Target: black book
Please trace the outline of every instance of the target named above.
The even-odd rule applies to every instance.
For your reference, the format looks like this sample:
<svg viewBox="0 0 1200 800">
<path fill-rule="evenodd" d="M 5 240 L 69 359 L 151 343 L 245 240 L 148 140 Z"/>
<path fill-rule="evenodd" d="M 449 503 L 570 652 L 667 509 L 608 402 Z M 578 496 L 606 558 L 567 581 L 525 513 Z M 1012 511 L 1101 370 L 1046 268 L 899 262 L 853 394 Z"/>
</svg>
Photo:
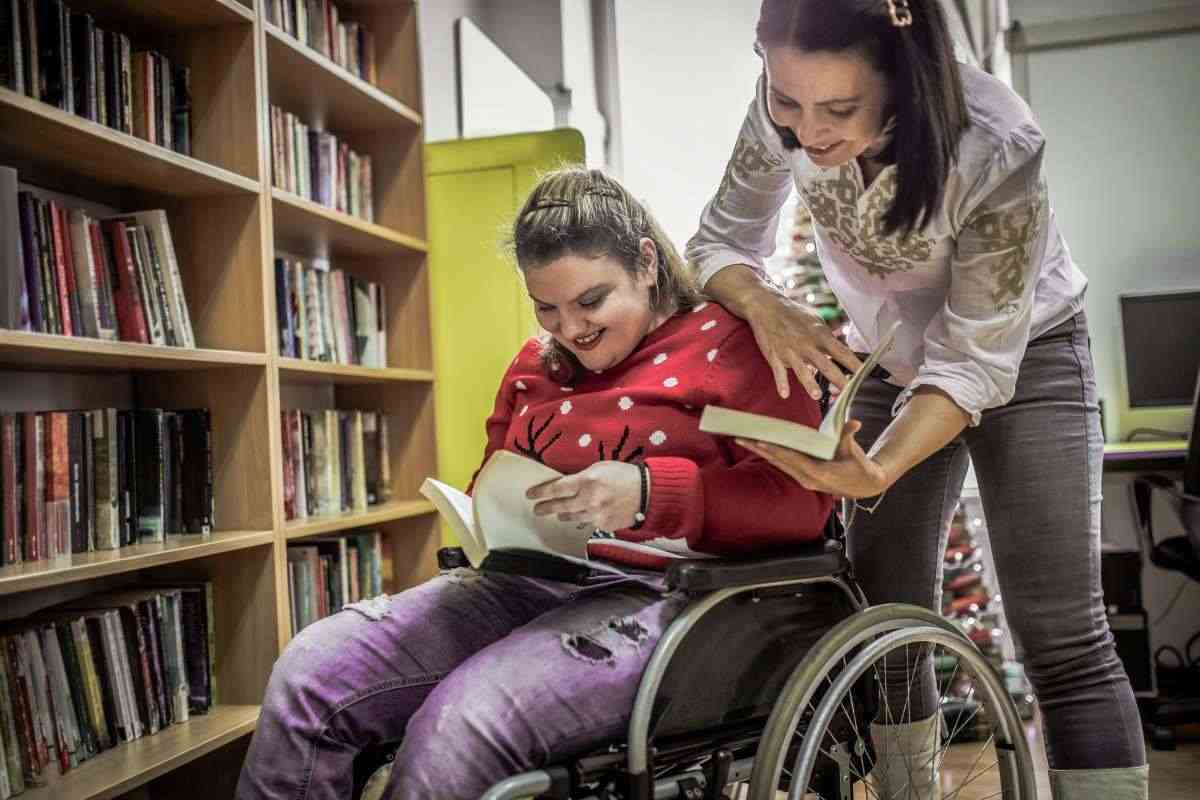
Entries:
<svg viewBox="0 0 1200 800">
<path fill-rule="evenodd" d="M 71 412 L 67 415 L 68 431 L 67 449 L 68 463 L 70 532 L 72 553 L 88 552 L 87 542 L 86 525 L 83 514 L 83 508 L 88 497 L 83 479 L 85 445 L 84 441 L 83 414 L 79 412 Z"/>
<path fill-rule="evenodd" d="M 179 418 L 175 412 L 164 412 L 164 456 L 163 460 L 165 497 L 164 506 L 165 533 L 179 534 L 183 532 L 181 521 L 181 478 L 179 463 L 182 453 Z"/>
<path fill-rule="evenodd" d="M 99 124 L 108 125 L 107 68 L 107 62 L 105 50 L 106 33 L 93 25 L 92 48 L 93 57 L 91 66 L 95 76 L 95 105 L 96 115 L 95 119 Z"/>
<path fill-rule="evenodd" d="M 159 409 L 139 409 L 131 412 L 134 431 L 134 448 L 136 463 L 134 478 L 135 516 L 138 542 L 162 542 L 165 528 L 164 451 L 165 429 L 163 411 Z"/>
<path fill-rule="evenodd" d="M 164 99 L 162 91 L 162 73 L 163 59 L 161 55 L 155 52 L 150 52 L 150 59 L 151 68 L 147 76 L 147 80 L 152 82 L 155 114 L 150 123 L 154 128 L 155 134 L 155 142 L 161 146 L 167 146 L 163 124 L 163 107 Z"/>
<path fill-rule="evenodd" d="M 146 642 L 152 676 L 152 684 L 159 713 L 160 728 L 173 723 L 164 658 L 162 629 L 161 607 L 156 596 L 144 597 L 137 601 L 139 619 L 143 627 L 143 636 Z"/>
<path fill-rule="evenodd" d="M 298 456 L 303 459 L 307 508 L 308 516 L 315 516 L 318 512 L 318 499 L 316 491 L 316 478 L 313 466 L 313 441 L 312 414 L 302 412 L 300 418 L 301 425 L 302 451 Z"/>
<path fill-rule="evenodd" d="M 98 121 L 98 110 L 96 105 L 97 91 L 95 45 L 95 29 L 94 18 L 88 13 L 69 13 L 70 30 L 71 84 L 75 112 L 80 116 L 93 121 Z"/>
<path fill-rule="evenodd" d="M 59 2 L 60 56 L 63 81 L 63 108 L 69 113 L 76 113 L 73 90 L 74 84 L 74 61 L 72 56 L 71 37 L 71 13 L 65 3 Z"/>
<path fill-rule="evenodd" d="M 104 31 L 103 36 L 103 52 L 104 74 L 105 101 L 107 108 L 107 115 L 106 124 L 110 127 L 122 131 L 121 116 L 122 111 L 121 92 L 121 61 L 118 34 L 110 31 Z"/>
<path fill-rule="evenodd" d="M 84 530 L 85 551 L 95 551 L 95 466 L 94 421 L 90 412 L 77 412 L 81 419 L 83 442 L 83 457 L 81 481 L 83 491 L 81 503 L 81 513 Z"/>
<path fill-rule="evenodd" d="M 181 621 L 183 638 L 184 666 L 189 690 L 188 695 L 189 713 L 205 714 L 212 707 L 212 675 L 210 669 L 209 641 L 211 621 L 208 617 L 207 589 L 201 585 L 180 585 Z"/>
<path fill-rule="evenodd" d="M 211 415 L 208 409 L 190 409 L 177 412 L 180 431 L 180 496 L 181 529 L 189 533 L 211 533 L 214 522 L 214 501 L 212 463 L 212 440 Z"/>
<path fill-rule="evenodd" d="M 18 207 L 22 244 L 21 251 L 24 264 L 25 281 L 31 330 L 35 332 L 46 332 L 42 293 L 39 246 L 34 207 L 34 199 L 30 191 L 18 192 Z"/>
<path fill-rule="evenodd" d="M 23 45 L 25 94 L 36 99 L 41 99 L 40 72 L 40 55 L 37 31 L 37 15 L 36 0 L 18 0 L 20 32 L 20 39 Z"/>
<path fill-rule="evenodd" d="M 71 699 L 79 729 L 81 743 L 86 753 L 93 754 L 98 751 L 98 744 L 95 732 L 91 724 L 82 664 L 71 629 L 70 622 L 61 620 L 50 627 L 57 636 L 63 659 Z"/>
<path fill-rule="evenodd" d="M 65 45 L 63 18 L 64 11 L 61 0 L 35 0 L 37 8 L 36 24 L 40 56 L 39 60 L 41 100 L 64 110 L 68 110 L 67 99 L 69 90 L 66 81 L 66 55 L 69 50 Z"/>
<path fill-rule="evenodd" d="M 289 301 L 290 295 L 290 288 L 289 271 L 286 261 L 282 258 L 277 257 L 274 261 L 275 273 L 275 286 L 280 356 L 295 357 L 292 347 L 293 340 L 291 306 Z"/>
<path fill-rule="evenodd" d="M 136 498 L 137 476 L 137 449 L 135 445 L 132 412 L 121 410 L 118 414 L 118 441 L 119 454 L 118 469 L 119 481 L 121 546 L 134 545 L 137 541 L 136 512 L 137 502 Z"/>
<path fill-rule="evenodd" d="M 118 677 L 113 666 L 108 663 L 107 651 L 104 645 L 103 618 L 97 614 L 87 614 L 84 618 L 87 633 L 97 676 L 108 737 L 101 736 L 102 744 L 106 742 L 114 744 L 127 738 L 123 730 L 119 730 L 116 689 Z"/>
<path fill-rule="evenodd" d="M 174 66 L 171 71 L 172 118 L 172 136 L 174 149 L 179 153 L 190 156 L 192 151 L 191 134 L 191 105 L 190 67 L 182 66 Z"/>
<path fill-rule="evenodd" d="M 18 0 L 0 0 L 0 85 L 20 93 L 25 93 L 25 83 L 23 51 L 21 32 L 21 12 Z"/>
<path fill-rule="evenodd" d="M 339 453 L 341 486 L 339 486 L 341 507 L 342 510 L 350 510 L 353 505 L 353 496 L 351 468 L 352 462 L 350 455 L 351 449 L 349 439 L 352 428 L 348 414 L 340 411 L 335 415 L 339 429 Z"/>
<path fill-rule="evenodd" d="M 64 334 L 63 319 L 59 283 L 57 279 L 55 243 L 51 218 L 51 203 L 38 198 L 35 204 L 39 226 L 41 266 L 42 272 L 44 309 L 51 326 L 47 332 L 58 334 Z"/>
</svg>

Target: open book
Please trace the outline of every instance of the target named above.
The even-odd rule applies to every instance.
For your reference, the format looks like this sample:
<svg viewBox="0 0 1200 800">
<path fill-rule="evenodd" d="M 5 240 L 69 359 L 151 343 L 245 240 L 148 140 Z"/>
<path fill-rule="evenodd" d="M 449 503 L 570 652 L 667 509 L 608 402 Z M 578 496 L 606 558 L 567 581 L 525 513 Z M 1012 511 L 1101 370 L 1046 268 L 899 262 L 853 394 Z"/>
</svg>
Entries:
<svg viewBox="0 0 1200 800">
<path fill-rule="evenodd" d="M 897 321 L 886 332 L 874 352 L 851 377 L 816 429 L 793 421 L 711 405 L 707 405 L 700 419 L 699 429 L 706 432 L 769 442 L 824 460 L 832 459 L 842 435 L 854 397 L 863 382 L 876 366 L 882 356 L 890 347 L 901 322 Z"/>
<path fill-rule="evenodd" d="M 473 567 L 481 568 L 493 553 L 537 553 L 592 568 L 620 572 L 619 568 L 589 558 L 588 545 L 593 543 L 611 551 L 615 549 L 649 554 L 662 558 L 703 558 L 708 556 L 690 550 L 684 540 L 661 538 L 639 543 L 623 541 L 579 523 L 560 521 L 556 515 L 539 516 L 534 513 L 534 502 L 524 496 L 529 488 L 563 476 L 560 472 L 536 461 L 506 450 L 497 450 L 478 473 L 472 497 L 434 478 L 426 478 L 420 492 L 432 502 L 458 535 L 464 552 Z"/>
</svg>

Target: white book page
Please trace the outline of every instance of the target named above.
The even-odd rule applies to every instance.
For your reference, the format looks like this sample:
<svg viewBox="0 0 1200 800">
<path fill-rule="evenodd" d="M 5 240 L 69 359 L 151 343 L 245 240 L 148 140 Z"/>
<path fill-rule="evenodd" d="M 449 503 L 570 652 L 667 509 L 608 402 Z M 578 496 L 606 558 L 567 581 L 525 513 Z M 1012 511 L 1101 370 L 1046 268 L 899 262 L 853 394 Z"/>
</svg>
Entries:
<svg viewBox="0 0 1200 800">
<path fill-rule="evenodd" d="M 517 548 L 550 552 L 580 560 L 587 560 L 586 545 L 591 533 L 589 526 L 577 523 L 559 521 L 556 516 L 536 516 L 533 510 L 534 502 L 525 498 L 526 491 L 533 486 L 562 477 L 561 473 L 533 460 L 505 450 L 499 450 L 493 454 L 481 471 L 476 483 L 474 495 L 475 527 L 482 535 L 488 549 Z"/>
<path fill-rule="evenodd" d="M 860 369 L 853 374 L 822 421 L 819 429 L 822 434 L 831 438 L 835 444 L 835 450 L 849 416 L 850 407 L 859 388 L 891 346 L 896 332 L 901 324 L 898 319 L 884 335 L 879 344 Z"/>
<path fill-rule="evenodd" d="M 477 569 L 486 555 L 486 548 L 475 529 L 473 503 L 470 496 L 446 484 L 431 478 L 426 478 L 420 490 L 421 494 L 431 501 L 457 534 L 469 561 Z"/>
</svg>

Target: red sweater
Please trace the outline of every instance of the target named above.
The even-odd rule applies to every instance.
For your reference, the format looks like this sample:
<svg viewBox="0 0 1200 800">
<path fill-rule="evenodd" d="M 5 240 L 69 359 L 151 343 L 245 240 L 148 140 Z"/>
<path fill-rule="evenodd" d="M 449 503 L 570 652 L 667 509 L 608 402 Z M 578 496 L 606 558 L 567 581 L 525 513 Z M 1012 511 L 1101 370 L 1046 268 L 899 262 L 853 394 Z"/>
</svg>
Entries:
<svg viewBox="0 0 1200 800">
<path fill-rule="evenodd" d="M 833 505 L 830 496 L 808 490 L 774 467 L 726 438 L 699 431 L 699 415 L 708 403 L 794 420 L 814 427 L 819 424 L 819 406 L 793 381 L 790 400 L 780 399 L 769 367 L 761 354 L 749 326 L 712 302 L 672 317 L 646 336 L 636 350 L 617 366 L 599 373 L 585 372 L 569 387 L 549 378 L 541 362 L 539 342 L 531 340 L 520 351 L 502 380 L 493 412 L 486 424 L 488 440 L 483 462 L 501 447 L 537 460 L 565 474 L 576 473 L 603 459 L 647 464 L 652 479 L 647 519 L 641 529 L 616 531 L 617 538 L 638 542 L 661 537 L 685 539 L 692 550 L 730 557 L 818 539 Z M 601 540 L 589 546 L 590 553 L 610 560 L 648 565 L 625 550 L 604 547 Z"/>
</svg>

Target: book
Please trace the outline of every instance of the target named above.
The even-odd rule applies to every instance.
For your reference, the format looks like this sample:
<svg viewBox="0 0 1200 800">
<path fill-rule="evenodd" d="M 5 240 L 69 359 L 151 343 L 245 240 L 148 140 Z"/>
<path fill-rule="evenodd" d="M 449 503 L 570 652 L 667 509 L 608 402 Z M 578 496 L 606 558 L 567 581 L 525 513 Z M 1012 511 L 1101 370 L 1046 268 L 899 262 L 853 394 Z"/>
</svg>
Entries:
<svg viewBox="0 0 1200 800">
<path fill-rule="evenodd" d="M 831 460 L 837 449 L 855 396 L 864 381 L 876 367 L 880 359 L 891 346 L 900 324 L 898 320 L 884 334 L 874 352 L 850 378 L 816 429 L 792 421 L 711 405 L 705 407 L 699 425 L 700 431 L 768 442 L 797 451 L 822 460 Z"/>
<path fill-rule="evenodd" d="M 556 515 L 539 516 L 534 513 L 534 502 L 526 498 L 525 492 L 534 486 L 562 477 L 561 473 L 541 463 L 507 450 L 497 450 L 484 465 L 475 480 L 473 495 L 468 495 L 433 478 L 426 478 L 420 493 L 431 501 L 458 536 L 467 559 L 475 569 L 499 567 L 506 555 L 533 559 L 547 564 L 557 559 L 580 566 L 623 574 L 623 570 L 613 565 L 591 559 L 588 553 L 589 541 L 599 541 L 606 546 L 668 558 L 704 558 L 710 556 L 690 550 L 684 540 L 661 538 L 635 543 L 612 538 L 610 533 L 594 531 L 584 524 L 560 521 Z M 499 551 L 502 555 L 490 563 Z"/>
</svg>

